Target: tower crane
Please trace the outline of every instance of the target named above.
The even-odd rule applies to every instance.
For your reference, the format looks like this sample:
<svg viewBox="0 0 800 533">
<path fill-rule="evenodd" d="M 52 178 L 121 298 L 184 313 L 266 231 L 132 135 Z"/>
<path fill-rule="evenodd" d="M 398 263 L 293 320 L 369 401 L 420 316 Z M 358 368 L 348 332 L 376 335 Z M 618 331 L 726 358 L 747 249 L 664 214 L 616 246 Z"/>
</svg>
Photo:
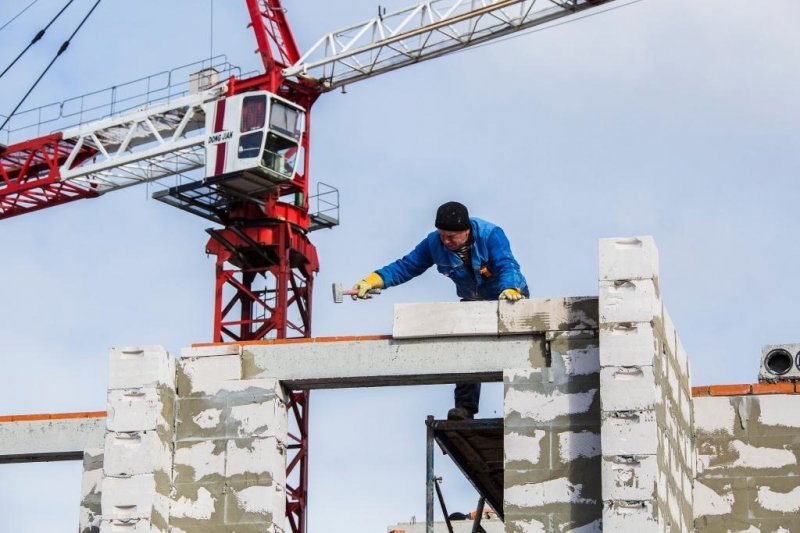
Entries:
<svg viewBox="0 0 800 533">
<path fill-rule="evenodd" d="M 313 280 L 320 263 L 308 233 L 316 229 L 335 226 L 339 220 L 322 212 L 310 213 L 310 110 L 320 94 L 366 79 L 607 4 L 614 0 L 429 0 L 388 14 L 381 10 L 375 18 L 326 34 L 301 55 L 280 0 L 245 0 L 264 71 L 254 75 L 222 77 L 215 69 L 203 69 L 191 75 L 190 90 L 130 109 L 24 140 L 8 139 L 8 146 L 0 145 L 0 220 L 150 182 L 159 182 L 176 175 L 185 181 L 154 193 L 158 200 L 219 224 L 222 228 L 208 229 L 206 252 L 214 256 L 216 271 L 213 342 L 231 342 L 311 336 Z M 287 475 L 287 515 L 292 532 L 306 531 L 308 391 L 292 391 L 287 409 L 294 414 L 297 434 L 291 436 Z"/>
</svg>

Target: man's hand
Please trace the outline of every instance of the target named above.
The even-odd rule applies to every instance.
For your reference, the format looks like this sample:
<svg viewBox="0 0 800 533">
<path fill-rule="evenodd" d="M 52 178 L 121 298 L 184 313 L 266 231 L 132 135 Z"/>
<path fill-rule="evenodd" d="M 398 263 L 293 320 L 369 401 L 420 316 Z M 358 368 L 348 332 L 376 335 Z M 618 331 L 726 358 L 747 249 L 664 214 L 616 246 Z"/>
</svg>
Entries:
<svg viewBox="0 0 800 533">
<path fill-rule="evenodd" d="M 502 291 L 498 298 L 501 300 L 517 301 L 526 297 L 517 289 L 511 288 Z"/>
<path fill-rule="evenodd" d="M 373 272 L 353 286 L 353 289 L 359 292 L 351 296 L 353 300 L 362 299 L 367 299 L 371 298 L 370 291 L 384 288 L 384 283 L 382 278 L 377 273 Z"/>
</svg>

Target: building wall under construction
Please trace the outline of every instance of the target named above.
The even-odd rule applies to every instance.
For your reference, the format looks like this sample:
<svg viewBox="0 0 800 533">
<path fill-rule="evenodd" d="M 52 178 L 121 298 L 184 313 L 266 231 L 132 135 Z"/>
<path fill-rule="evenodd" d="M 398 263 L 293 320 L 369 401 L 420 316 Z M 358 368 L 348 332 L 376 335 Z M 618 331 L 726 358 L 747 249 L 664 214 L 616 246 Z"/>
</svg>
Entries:
<svg viewBox="0 0 800 533">
<path fill-rule="evenodd" d="M 544 531 L 599 530 L 602 507 L 600 473 L 600 395 L 598 338 L 596 329 L 569 329 L 570 323 L 550 324 L 551 330 L 539 336 L 540 343 L 530 368 L 504 370 L 504 452 L 505 456 L 504 505 L 506 533 Z M 587 300 L 583 324 L 596 325 L 596 299 Z"/>
<path fill-rule="evenodd" d="M 80 533 L 111 531 L 137 531 L 183 533 L 225 532 L 250 533 L 281 533 L 285 510 L 285 460 L 287 419 L 282 387 L 276 379 L 241 380 L 241 349 L 237 345 L 185 350 L 182 359 L 176 361 L 162 348 L 125 348 L 111 350 L 107 426 L 104 451 L 86 452 Z"/>
<path fill-rule="evenodd" d="M 518 302 L 483 302 L 405 305 L 396 310 L 394 336 L 299 340 L 189 348 L 175 361 L 161 348 L 124 348 L 111 351 L 105 446 L 85 448 L 80 531 L 86 533 L 114 530 L 201 533 L 213 531 L 280 532 L 284 522 L 287 413 L 283 387 L 302 388 L 364 387 L 504 380 L 504 529 L 509 533 L 540 531 L 576 532 L 745 531 L 800 531 L 800 387 L 790 382 L 691 388 L 688 358 L 660 294 L 657 251 L 650 237 L 601 240 L 599 297 L 529 299 Z M 15 431 L 32 435 L 43 428 L 29 421 L 7 430 L 5 443 Z M 19 446 L 11 446 L 15 457 L 22 453 Z"/>
<path fill-rule="evenodd" d="M 651 237 L 601 239 L 600 244 L 600 266 L 599 299 L 602 424 L 604 528 L 613 531 L 690 531 L 692 527 L 692 481 L 694 477 L 694 456 L 689 365 L 679 338 L 661 298 L 658 271 L 658 252 Z"/>
<path fill-rule="evenodd" d="M 695 389 L 694 408 L 698 458 L 698 474 L 695 486 L 694 511 L 696 532 L 735 531 L 800 531 L 800 392 L 794 391 L 795 383 L 776 384 L 699 387 Z"/>
</svg>

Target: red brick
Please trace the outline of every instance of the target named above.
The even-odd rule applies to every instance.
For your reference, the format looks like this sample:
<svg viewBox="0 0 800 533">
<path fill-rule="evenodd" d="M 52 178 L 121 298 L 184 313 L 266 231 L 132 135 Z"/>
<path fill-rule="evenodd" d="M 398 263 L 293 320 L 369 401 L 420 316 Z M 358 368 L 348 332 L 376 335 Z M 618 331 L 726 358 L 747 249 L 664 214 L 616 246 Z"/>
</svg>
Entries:
<svg viewBox="0 0 800 533">
<path fill-rule="evenodd" d="M 751 385 L 753 394 L 793 394 L 795 391 L 795 384 L 792 382 L 781 382 L 777 383 L 760 383 Z"/>
<path fill-rule="evenodd" d="M 52 419 L 52 414 L 29 414 L 25 415 L 14 415 L 13 418 L 14 421 L 31 421 L 48 420 Z"/>
<path fill-rule="evenodd" d="M 692 396 L 695 397 L 704 396 L 708 396 L 710 393 L 710 387 L 708 386 L 698 386 L 696 387 L 692 387 Z"/>
<path fill-rule="evenodd" d="M 51 418 L 55 420 L 58 419 L 65 419 L 88 418 L 102 418 L 107 416 L 107 413 L 104 411 L 97 411 L 93 412 L 84 412 L 64 413 L 60 413 L 52 414 Z"/>
<path fill-rule="evenodd" d="M 749 395 L 751 392 L 751 384 L 733 384 L 731 385 L 713 385 L 709 386 L 711 396 L 722 396 L 745 395 Z"/>
</svg>

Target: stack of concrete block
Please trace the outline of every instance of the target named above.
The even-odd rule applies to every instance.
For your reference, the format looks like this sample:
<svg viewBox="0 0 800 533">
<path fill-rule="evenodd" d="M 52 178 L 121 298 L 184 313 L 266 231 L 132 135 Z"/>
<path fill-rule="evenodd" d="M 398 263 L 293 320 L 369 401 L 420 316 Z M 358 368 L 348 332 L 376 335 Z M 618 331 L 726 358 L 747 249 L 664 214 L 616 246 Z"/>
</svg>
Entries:
<svg viewBox="0 0 800 533">
<path fill-rule="evenodd" d="M 725 385 L 697 388 L 694 400 L 695 427 L 698 456 L 698 469 L 694 495 L 695 530 L 699 532 L 734 531 L 758 531 L 781 532 L 800 531 L 800 384 L 796 390 L 794 382 L 774 383 L 776 384 Z"/>
<path fill-rule="evenodd" d="M 79 533 L 99 533 L 102 518 L 101 509 L 101 488 L 103 476 L 103 448 L 89 448 L 84 451 L 81 490 L 81 499 L 79 515 Z"/>
<path fill-rule="evenodd" d="M 533 300 L 512 303 L 500 302 L 500 312 L 507 331 L 522 335 L 524 327 L 533 340 L 529 367 L 504 370 L 504 508 L 506 532 L 549 531 L 600 531 L 601 514 L 599 392 L 599 360 L 597 330 L 597 300 L 590 298 L 580 300 L 573 314 L 581 316 L 579 321 L 557 318 L 567 307 L 561 302 L 556 307 Z M 560 331 L 549 327 L 575 328 Z"/>
<path fill-rule="evenodd" d="M 658 273 L 658 252 L 651 237 L 604 239 L 600 240 L 600 280 L 599 284 L 602 433 L 603 524 L 605 529 L 613 531 L 690 531 L 692 527 L 692 482 L 695 470 L 692 422 L 690 376 L 687 358 L 671 320 L 661 301 Z"/>
<path fill-rule="evenodd" d="M 175 360 L 161 347 L 145 347 L 141 348 L 116 348 L 111 350 L 107 425 L 103 458 L 103 472 L 101 505 L 102 511 L 101 532 L 131 531 L 168 532 L 169 497 L 172 466 L 175 390 Z"/>
<path fill-rule="evenodd" d="M 239 533 L 283 532 L 286 504 L 286 454 L 288 423 L 284 391 L 276 379 L 242 379 L 241 347 L 233 345 L 185 349 L 178 364 L 177 380 L 178 394 L 172 501 L 170 509 L 170 524 L 172 533 L 234 532 Z"/>
</svg>

